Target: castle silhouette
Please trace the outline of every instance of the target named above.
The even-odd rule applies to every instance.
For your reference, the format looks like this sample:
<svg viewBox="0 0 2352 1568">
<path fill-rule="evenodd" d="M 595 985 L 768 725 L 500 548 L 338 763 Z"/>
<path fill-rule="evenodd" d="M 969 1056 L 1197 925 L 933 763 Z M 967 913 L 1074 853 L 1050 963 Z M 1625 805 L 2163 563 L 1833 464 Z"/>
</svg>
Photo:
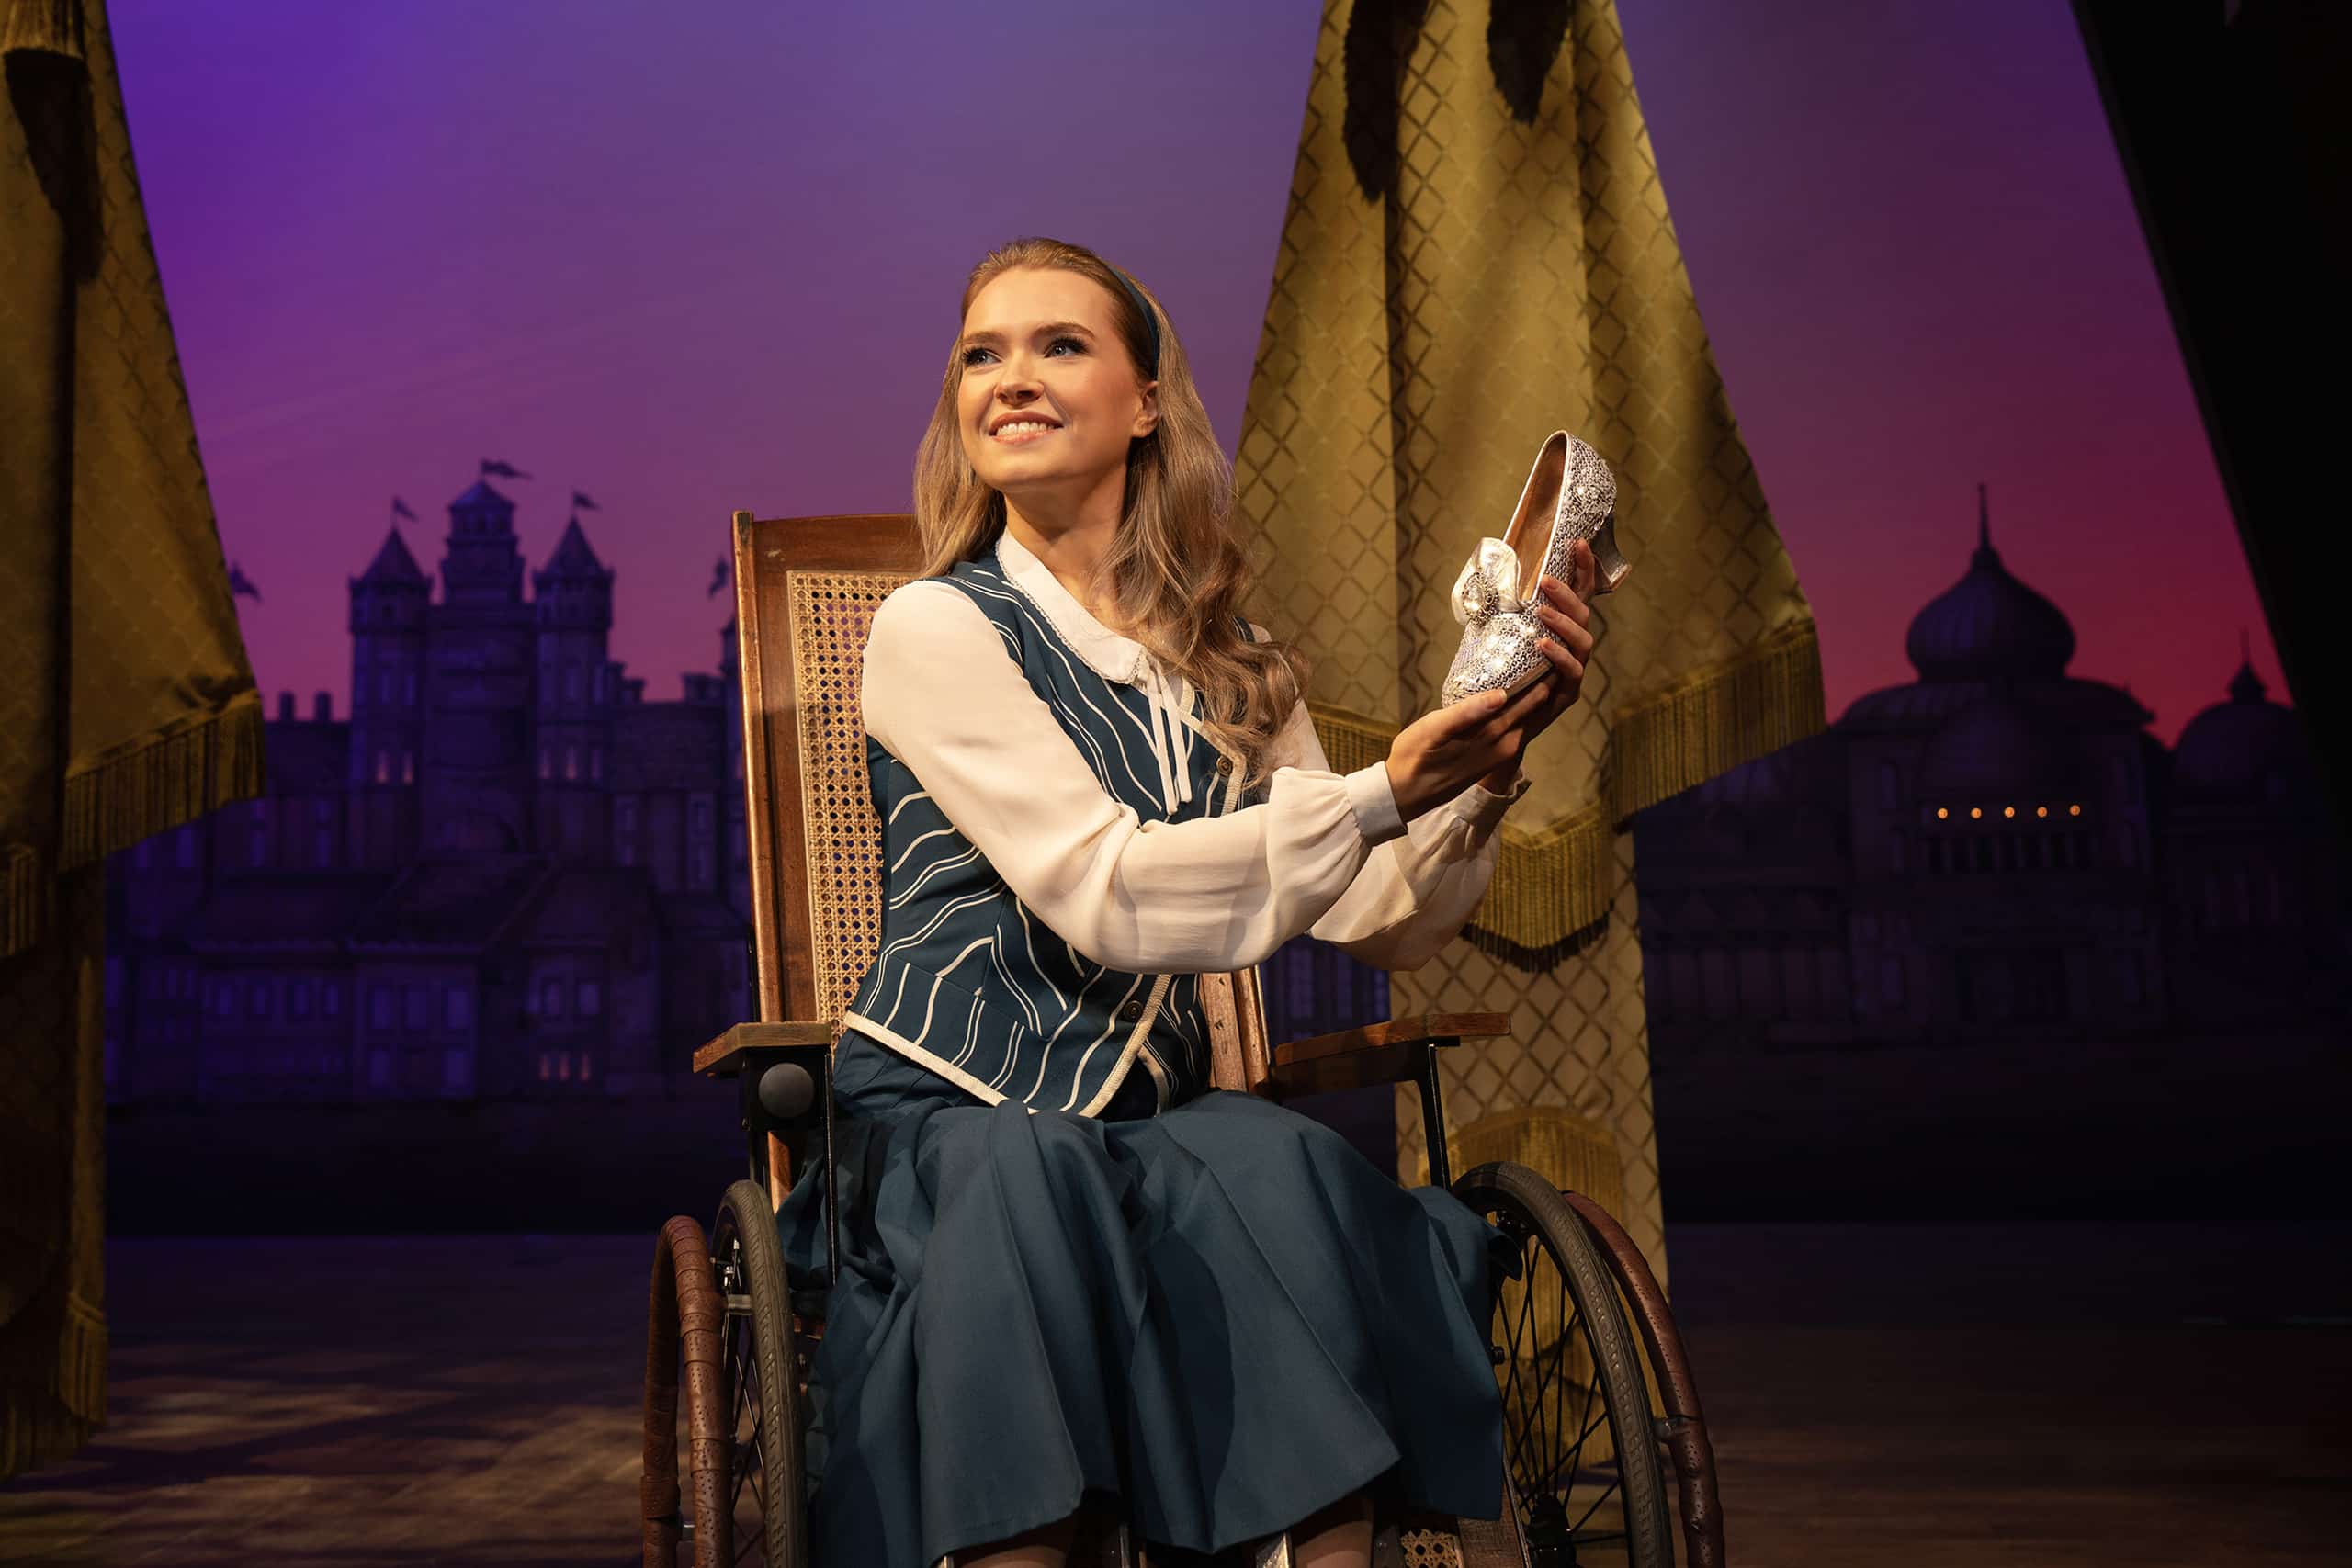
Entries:
<svg viewBox="0 0 2352 1568">
<path fill-rule="evenodd" d="M 513 501 L 480 481 L 452 502 L 438 597 L 395 525 L 364 572 L 349 581 L 352 712 L 339 720 L 323 693 L 304 718 L 286 693 L 266 728 L 267 793 L 115 856 L 110 886 L 107 1075 L 116 1100 L 317 1101 L 632 1095 L 661 1092 L 695 1043 L 749 1015 L 749 919 L 734 626 L 723 629 L 716 671 L 686 673 L 682 700 L 655 703 L 608 653 L 614 572 L 600 562 L 575 514 L 525 598 Z"/>
<path fill-rule="evenodd" d="M 697 1043 L 750 1014 L 749 903 L 734 623 L 724 628 L 716 671 L 686 673 L 681 700 L 655 703 L 608 653 L 613 580 L 573 516 L 525 598 L 512 501 L 481 482 L 452 502 L 439 600 L 396 527 L 349 589 L 353 701 L 342 720 L 322 693 L 306 718 L 287 693 L 266 731 L 267 795 L 124 852 L 110 867 L 106 1081 L 116 1102 L 500 1100 L 664 1094 Z M 2075 639 L 2064 613 L 2003 568 L 1980 502 L 1978 545 L 1963 578 L 1918 613 L 1906 641 L 1918 681 L 1862 696 L 1826 731 L 1642 813 L 1635 825 L 1649 1026 L 1657 1051 L 2130 1036 L 2303 1021 L 2344 1008 L 2343 858 L 2300 721 L 2244 666 L 2169 751 L 2144 729 L 2153 716 L 2123 689 L 2067 674 Z M 1383 1015 L 1387 978 L 1303 938 L 1270 960 L 1264 989 L 1273 1032 L 1294 1037 Z"/>
</svg>

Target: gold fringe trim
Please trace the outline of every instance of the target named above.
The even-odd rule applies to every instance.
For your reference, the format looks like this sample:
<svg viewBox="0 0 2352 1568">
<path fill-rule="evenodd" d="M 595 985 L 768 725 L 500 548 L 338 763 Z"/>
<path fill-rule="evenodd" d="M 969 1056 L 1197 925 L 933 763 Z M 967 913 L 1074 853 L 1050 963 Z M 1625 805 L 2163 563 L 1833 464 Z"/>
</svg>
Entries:
<svg viewBox="0 0 2352 1568">
<path fill-rule="evenodd" d="M 103 1425 L 107 1391 L 107 1332 L 102 1311 L 77 1294 L 68 1294 L 56 1359 L 46 1377 L 0 1382 L 0 1480 L 70 1457 Z"/>
<path fill-rule="evenodd" d="M 1464 932 L 1464 939 L 1488 954 L 1529 972 L 1548 967 L 1587 948 L 1604 932 L 1611 896 L 1611 821 L 1597 803 L 1540 834 L 1523 833 L 1507 824 L 1498 829 L 1497 863 L 1487 895 Z M 1385 759 L 1399 728 L 1351 710 L 1310 703 L 1309 714 L 1332 771 L 1349 773 Z"/>
<path fill-rule="evenodd" d="M 1827 728 L 1816 626 L 1808 617 L 1772 633 L 1734 659 L 1693 673 L 1611 719 L 1602 798 L 1541 834 L 1524 834 L 1505 824 L 1498 831 L 1497 865 L 1487 895 L 1463 934 L 1475 948 L 1525 972 L 1542 971 L 1589 948 L 1605 934 L 1613 894 L 1613 834 L 1634 812 Z M 1345 773 L 1384 759 L 1399 728 L 1351 710 L 1310 703 L 1310 716 L 1332 769 Z"/>
<path fill-rule="evenodd" d="M 1541 834 L 1525 834 L 1505 824 L 1498 831 L 1498 859 L 1488 890 L 1463 935 L 1474 947 L 1526 972 L 1542 971 L 1589 947 L 1604 934 L 1612 897 L 1613 829 L 1603 807 L 1597 802 Z"/>
<path fill-rule="evenodd" d="M 1400 727 L 1350 709 L 1309 702 L 1309 713 L 1319 741 L 1332 771 L 1346 774 L 1385 760 Z"/>
<path fill-rule="evenodd" d="M 0 845 L 0 959 L 30 948 L 38 939 L 44 923 L 42 916 L 46 881 L 39 874 L 39 857 L 31 847 L 20 844 Z"/>
<path fill-rule="evenodd" d="M 0 0 L 6 10 L 5 21 L 0 21 L 0 55 L 24 51 L 45 52 L 78 61 L 85 58 L 81 0 Z"/>
<path fill-rule="evenodd" d="M 1611 720 L 1610 764 L 1615 819 L 1621 823 L 1634 813 L 1827 728 L 1816 626 L 1808 617 L 1770 634 L 1734 659 L 1693 673 Z"/>
<path fill-rule="evenodd" d="M 264 709 L 259 691 L 247 687 L 211 712 L 188 715 L 81 768 L 68 770 L 59 873 L 92 863 L 162 831 L 190 822 L 230 802 L 259 795 L 264 790 Z"/>
</svg>

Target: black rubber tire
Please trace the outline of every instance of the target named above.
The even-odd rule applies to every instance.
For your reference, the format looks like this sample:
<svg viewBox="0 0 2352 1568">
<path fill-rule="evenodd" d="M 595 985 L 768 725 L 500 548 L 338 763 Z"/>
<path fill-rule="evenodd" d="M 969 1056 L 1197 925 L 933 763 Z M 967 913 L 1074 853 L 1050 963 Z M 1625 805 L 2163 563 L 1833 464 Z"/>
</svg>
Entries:
<svg viewBox="0 0 2352 1568">
<path fill-rule="evenodd" d="M 738 1553 L 746 1547 L 746 1506 L 754 1511 L 767 1568 L 808 1568 L 802 1411 L 786 1279 L 774 1210 L 762 1185 L 747 1179 L 733 1183 L 722 1199 L 711 1234 L 711 1258 L 729 1303 L 726 1321 L 724 1395 L 735 1424 L 739 1473 L 728 1488 L 736 1511 Z M 758 1488 L 750 1498 L 742 1495 L 756 1469 Z M 746 1415 L 756 1423 L 745 1429 Z"/>
<path fill-rule="evenodd" d="M 1506 1161 L 1482 1165 L 1457 1179 L 1451 1190 L 1471 1209 L 1495 1222 L 1518 1243 L 1532 1264 L 1538 1247 L 1557 1272 L 1584 1332 L 1616 1458 L 1627 1562 L 1631 1568 L 1674 1568 L 1671 1524 L 1638 1346 L 1611 1277 L 1578 1218 L 1558 1190 L 1530 1168 Z M 1537 1534 L 1533 1493 L 1557 1470 L 1561 1455 L 1541 1454 L 1546 1469 L 1539 1472 L 1524 1456 L 1548 1435 L 1512 1428 L 1512 1409 L 1507 1400 L 1505 1449 L 1513 1498 L 1531 1538 Z M 1535 1562 L 1535 1540 L 1531 1539 L 1530 1562 Z"/>
</svg>

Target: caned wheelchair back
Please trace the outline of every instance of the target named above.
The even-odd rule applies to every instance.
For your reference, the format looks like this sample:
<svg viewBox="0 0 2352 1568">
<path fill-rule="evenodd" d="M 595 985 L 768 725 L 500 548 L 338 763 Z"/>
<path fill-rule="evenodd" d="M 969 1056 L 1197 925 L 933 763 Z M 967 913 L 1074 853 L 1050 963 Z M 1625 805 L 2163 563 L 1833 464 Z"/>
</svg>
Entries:
<svg viewBox="0 0 2352 1568">
<path fill-rule="evenodd" d="M 872 807 L 859 700 L 863 653 L 872 616 L 884 599 L 920 570 L 920 547 L 911 517 L 866 515 L 757 521 L 741 512 L 734 516 L 734 573 L 745 731 L 743 745 L 759 1018 L 823 1025 L 831 1037 L 879 945 L 884 877 L 879 825 Z"/>
</svg>

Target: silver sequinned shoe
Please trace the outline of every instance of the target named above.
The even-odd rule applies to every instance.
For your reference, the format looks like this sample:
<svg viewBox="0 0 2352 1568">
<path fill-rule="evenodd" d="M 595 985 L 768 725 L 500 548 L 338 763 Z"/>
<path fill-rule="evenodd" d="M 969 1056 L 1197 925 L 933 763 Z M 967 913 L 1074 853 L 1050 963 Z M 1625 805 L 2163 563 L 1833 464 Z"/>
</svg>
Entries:
<svg viewBox="0 0 2352 1568">
<path fill-rule="evenodd" d="M 1551 668 L 1536 643 L 1549 636 L 1534 614 L 1543 576 L 1571 583 L 1571 547 L 1577 538 L 1589 540 L 1599 576 L 1591 594 L 1611 592 L 1631 570 L 1613 541 L 1614 476 L 1592 447 L 1562 430 L 1549 435 L 1540 450 L 1504 536 L 1482 538 L 1452 592 L 1453 616 L 1465 627 L 1463 642 L 1441 690 L 1441 706 L 1492 688 L 1516 694 Z"/>
</svg>

